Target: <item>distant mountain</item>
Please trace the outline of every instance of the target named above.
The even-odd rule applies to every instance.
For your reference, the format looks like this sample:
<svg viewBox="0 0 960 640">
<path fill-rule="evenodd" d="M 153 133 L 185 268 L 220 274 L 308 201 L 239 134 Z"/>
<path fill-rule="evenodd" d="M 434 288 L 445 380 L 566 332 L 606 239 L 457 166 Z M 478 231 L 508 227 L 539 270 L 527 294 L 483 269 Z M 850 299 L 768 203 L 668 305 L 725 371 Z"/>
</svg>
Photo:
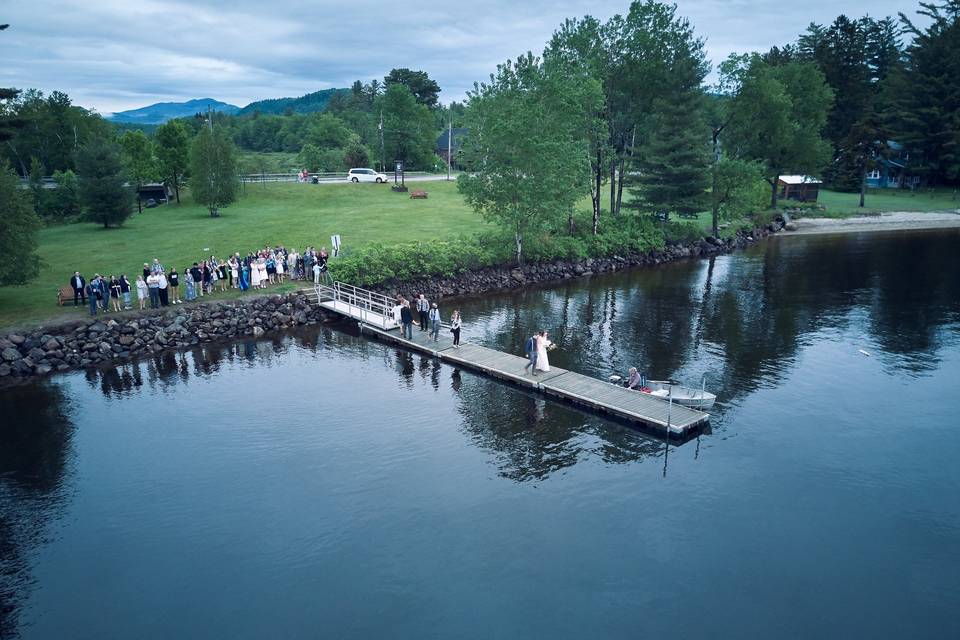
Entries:
<svg viewBox="0 0 960 640">
<path fill-rule="evenodd" d="M 198 113 L 207 111 L 208 107 L 215 111 L 233 115 L 240 111 L 239 107 L 209 98 L 191 100 L 184 102 L 172 102 L 158 103 L 137 109 L 124 111 L 111 114 L 107 119 L 116 123 L 151 125 L 160 125 L 173 118 L 190 117 Z"/>
<path fill-rule="evenodd" d="M 257 112 L 264 114 L 276 114 L 281 115 L 289 111 L 295 113 L 310 113 L 324 110 L 332 97 L 338 93 L 349 94 L 351 89 L 325 89 L 294 98 L 287 98 L 269 99 L 253 102 L 239 110 L 239 115 L 245 115 Z"/>
</svg>

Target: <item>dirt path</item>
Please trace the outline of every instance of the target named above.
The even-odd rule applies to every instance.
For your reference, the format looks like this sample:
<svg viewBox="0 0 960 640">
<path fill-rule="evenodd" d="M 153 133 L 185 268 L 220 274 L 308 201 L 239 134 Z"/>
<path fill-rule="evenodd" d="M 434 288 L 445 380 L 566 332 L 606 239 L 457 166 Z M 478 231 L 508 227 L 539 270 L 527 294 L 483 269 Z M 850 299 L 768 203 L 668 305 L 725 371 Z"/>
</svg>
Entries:
<svg viewBox="0 0 960 640">
<path fill-rule="evenodd" d="M 805 218 L 795 221 L 798 227 L 796 231 L 787 231 L 782 235 L 804 235 L 811 234 L 906 230 L 948 228 L 960 228 L 960 211 L 956 212 L 894 212 L 884 213 L 878 216 L 865 216 L 840 219 L 822 218 Z"/>
</svg>

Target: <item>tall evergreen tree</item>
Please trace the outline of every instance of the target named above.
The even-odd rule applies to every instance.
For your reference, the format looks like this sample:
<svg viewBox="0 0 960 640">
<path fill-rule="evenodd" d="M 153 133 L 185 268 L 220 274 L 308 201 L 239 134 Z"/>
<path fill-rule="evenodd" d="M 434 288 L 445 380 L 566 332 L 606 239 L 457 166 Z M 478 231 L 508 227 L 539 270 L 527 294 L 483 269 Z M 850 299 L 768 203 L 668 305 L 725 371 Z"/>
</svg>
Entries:
<svg viewBox="0 0 960 640">
<path fill-rule="evenodd" d="M 38 251 L 37 233 L 42 223 L 31 207 L 29 192 L 20 188 L 18 177 L 4 159 L 0 164 L 0 255 L 5 256 L 0 262 L 0 286 L 21 285 L 35 278 L 38 274 L 41 263 Z"/>
<path fill-rule="evenodd" d="M 673 95 L 655 102 L 656 115 L 652 134 L 635 164 L 639 175 L 635 180 L 636 186 L 629 189 L 635 198 L 631 205 L 655 213 L 676 213 L 682 217 L 694 216 L 707 207 L 705 199 L 708 177 L 708 146 L 709 134 L 702 116 L 704 103 L 701 89 L 698 85 L 679 88 Z"/>
<path fill-rule="evenodd" d="M 131 215 L 133 204 L 133 192 L 128 186 L 119 146 L 106 139 L 97 138 L 89 142 L 81 149 L 78 160 L 81 199 L 88 219 L 101 224 L 106 228 L 112 225 L 119 226 Z"/>
<path fill-rule="evenodd" d="M 417 71 L 406 68 L 394 68 L 385 76 L 383 86 L 389 89 L 390 85 L 400 84 L 406 86 L 414 96 L 417 102 L 430 108 L 437 107 L 440 88 L 437 82 L 429 78 L 428 74 L 423 71 Z"/>
<path fill-rule="evenodd" d="M 910 170 L 920 174 L 929 182 L 936 184 L 960 184 L 960 20 L 960 0 L 946 0 L 940 4 L 922 3 L 918 13 L 930 22 L 926 28 L 920 28 L 901 12 L 900 16 L 905 32 L 913 36 L 913 41 L 907 48 L 903 67 L 893 71 L 887 94 L 890 100 L 886 113 L 893 138 L 903 145 L 910 158 Z"/>
<path fill-rule="evenodd" d="M 431 169 L 435 158 L 434 147 L 437 133 L 433 118 L 428 107 L 417 102 L 416 98 L 406 85 L 399 83 L 388 85 L 384 94 L 377 99 L 376 109 L 378 113 L 382 110 L 383 118 L 383 141 L 387 165 L 394 160 L 402 160 L 407 168 Z"/>
</svg>

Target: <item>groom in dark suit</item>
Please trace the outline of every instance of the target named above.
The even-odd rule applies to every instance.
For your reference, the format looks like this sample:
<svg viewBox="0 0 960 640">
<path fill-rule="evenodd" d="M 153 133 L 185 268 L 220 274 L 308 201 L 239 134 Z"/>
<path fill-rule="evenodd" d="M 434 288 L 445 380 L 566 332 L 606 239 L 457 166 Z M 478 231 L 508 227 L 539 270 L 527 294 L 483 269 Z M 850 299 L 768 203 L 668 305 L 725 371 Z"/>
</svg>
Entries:
<svg viewBox="0 0 960 640">
<path fill-rule="evenodd" d="M 70 283 L 74 291 L 74 305 L 78 307 L 78 300 L 85 304 L 86 304 L 86 294 L 85 287 L 86 283 L 85 279 L 81 276 L 79 271 L 76 271 L 70 281 Z"/>
</svg>

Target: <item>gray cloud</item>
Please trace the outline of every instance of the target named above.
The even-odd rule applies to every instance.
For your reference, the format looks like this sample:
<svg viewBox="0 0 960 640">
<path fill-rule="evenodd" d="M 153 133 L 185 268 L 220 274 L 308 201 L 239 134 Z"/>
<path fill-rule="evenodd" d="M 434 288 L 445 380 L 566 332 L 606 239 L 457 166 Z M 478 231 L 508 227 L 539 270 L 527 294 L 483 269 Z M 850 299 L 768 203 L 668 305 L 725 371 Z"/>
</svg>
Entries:
<svg viewBox="0 0 960 640">
<path fill-rule="evenodd" d="M 424 69 L 441 84 L 443 101 L 461 99 L 475 81 L 485 79 L 498 63 L 530 50 L 540 52 L 555 28 L 566 18 L 590 14 L 602 19 L 628 11 L 629 2 L 600 0 L 592 2 L 479 0 L 471 3 L 408 2 L 383 3 L 364 0 L 259 2 L 240 0 L 225 2 L 168 0 L 8 1 L 0 5 L 0 21 L 12 24 L 0 37 L 0 86 L 64 90 L 79 104 L 107 112 L 142 106 L 153 102 L 212 97 L 242 106 L 255 99 L 300 95 L 323 88 L 348 86 L 356 79 L 380 78 L 393 67 Z M 811 21 L 829 23 L 841 11 L 837 3 L 820 0 L 792 4 L 771 0 L 692 0 L 679 3 L 678 12 L 689 18 L 706 42 L 710 59 L 717 63 L 733 51 L 758 50 L 793 40 Z M 859 1 L 844 3 L 842 10 L 850 16 L 895 14 L 899 10 L 912 13 L 917 6 L 889 0 Z"/>
</svg>

